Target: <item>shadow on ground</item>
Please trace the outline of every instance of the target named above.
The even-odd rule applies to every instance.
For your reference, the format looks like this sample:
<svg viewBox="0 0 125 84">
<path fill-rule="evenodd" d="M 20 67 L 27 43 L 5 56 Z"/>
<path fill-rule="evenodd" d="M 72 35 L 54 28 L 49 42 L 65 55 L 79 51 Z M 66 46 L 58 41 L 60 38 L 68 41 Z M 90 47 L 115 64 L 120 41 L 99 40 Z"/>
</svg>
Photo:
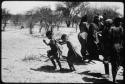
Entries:
<svg viewBox="0 0 125 84">
<path fill-rule="evenodd" d="M 113 82 L 103 78 L 102 79 L 94 78 L 85 77 L 83 78 L 82 79 L 87 82 L 92 82 L 94 84 L 101 84 L 99 83 L 104 84 L 125 84 L 123 81 L 124 80 L 117 80 L 116 83 L 113 83 Z"/>
<path fill-rule="evenodd" d="M 93 73 L 89 71 L 84 71 L 86 72 L 77 73 L 83 75 L 84 74 L 85 75 L 94 76 L 90 78 L 91 77 L 86 77 L 82 78 L 83 80 L 87 82 L 98 83 L 111 84 L 115 84 L 115 83 L 114 83 L 111 81 L 110 81 L 104 77 L 104 74 L 98 73 Z M 116 83 L 117 84 L 123 84 L 123 80 L 116 80 Z"/>
<path fill-rule="evenodd" d="M 93 73 L 89 71 L 84 71 L 86 72 L 77 73 L 79 74 L 83 75 L 82 74 L 91 76 L 99 78 L 99 77 L 103 77 L 103 74 L 99 73 Z"/>
<path fill-rule="evenodd" d="M 78 62 L 73 64 L 77 65 L 88 65 L 90 63 L 84 62 Z"/>
<path fill-rule="evenodd" d="M 36 71 L 42 71 L 52 73 L 68 73 L 73 71 L 68 70 L 70 69 L 64 68 L 60 71 L 61 70 L 55 70 L 53 66 L 45 65 L 46 66 L 42 66 L 40 67 L 35 69 L 31 68 L 29 69 Z"/>
<path fill-rule="evenodd" d="M 89 71 L 85 71 L 85 72 L 78 73 L 82 75 L 82 74 L 92 76 L 90 79 L 90 77 L 86 77 L 82 78 L 83 80 L 87 82 L 98 83 L 103 83 L 110 84 L 108 83 L 114 84 L 112 82 L 108 80 L 103 77 L 103 74 L 99 73 L 93 73 Z"/>
<path fill-rule="evenodd" d="M 114 84 L 112 82 L 107 80 L 108 79 L 103 79 L 93 78 L 86 77 L 82 78 L 82 79 L 87 82 L 98 83 L 110 84 Z"/>
<path fill-rule="evenodd" d="M 117 84 L 125 84 L 125 81 L 121 80 L 116 80 Z"/>
</svg>

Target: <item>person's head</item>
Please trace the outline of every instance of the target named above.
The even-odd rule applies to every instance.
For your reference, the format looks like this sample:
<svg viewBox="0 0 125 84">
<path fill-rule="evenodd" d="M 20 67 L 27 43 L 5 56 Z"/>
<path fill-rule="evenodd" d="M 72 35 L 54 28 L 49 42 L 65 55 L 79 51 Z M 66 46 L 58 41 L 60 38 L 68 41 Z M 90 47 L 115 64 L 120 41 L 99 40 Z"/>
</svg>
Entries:
<svg viewBox="0 0 125 84">
<path fill-rule="evenodd" d="M 87 15 L 85 15 L 81 18 L 81 22 L 87 22 L 87 17 L 88 19 Z"/>
<path fill-rule="evenodd" d="M 105 16 L 108 14 L 104 13 L 102 14 Z"/>
<path fill-rule="evenodd" d="M 83 24 L 82 22 L 79 26 L 80 33 L 81 32 L 82 32 L 86 31 L 87 33 L 88 29 L 88 25 L 85 21 Z"/>
<path fill-rule="evenodd" d="M 122 21 L 123 20 L 119 17 L 116 17 L 113 22 L 116 27 L 120 26 L 120 24 Z"/>
<path fill-rule="evenodd" d="M 96 16 L 99 16 L 99 13 L 96 13 Z"/>
<path fill-rule="evenodd" d="M 62 41 L 67 41 L 68 40 L 68 36 L 65 34 L 64 33 L 61 37 Z"/>
<path fill-rule="evenodd" d="M 94 24 L 95 23 L 98 23 L 99 21 L 99 16 L 95 15 L 93 19 Z"/>
<path fill-rule="evenodd" d="M 99 21 L 103 22 L 101 21 L 103 21 L 103 16 L 101 14 L 99 17 Z"/>
<path fill-rule="evenodd" d="M 83 22 L 87 22 L 87 15 L 84 15 L 81 19 L 81 21 L 79 27 L 80 32 L 84 31 L 86 29 L 84 28 L 83 27 Z"/>
<path fill-rule="evenodd" d="M 46 34 L 46 35 L 48 39 L 52 39 L 52 35 L 53 35 L 51 31 L 47 31 Z"/>
<path fill-rule="evenodd" d="M 111 27 L 111 26 L 113 22 L 113 20 L 112 19 L 108 19 L 106 20 L 105 21 L 105 26 L 110 27 Z"/>
</svg>

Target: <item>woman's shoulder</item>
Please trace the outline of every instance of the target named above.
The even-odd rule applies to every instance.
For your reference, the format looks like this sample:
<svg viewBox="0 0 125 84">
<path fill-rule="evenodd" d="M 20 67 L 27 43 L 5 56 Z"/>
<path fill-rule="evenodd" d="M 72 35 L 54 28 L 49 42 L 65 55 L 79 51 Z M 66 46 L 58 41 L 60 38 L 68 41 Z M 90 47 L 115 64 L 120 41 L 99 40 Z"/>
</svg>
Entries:
<svg viewBox="0 0 125 84">
<path fill-rule="evenodd" d="M 66 45 L 72 45 L 72 43 L 69 39 L 66 43 L 68 44 Z"/>
<path fill-rule="evenodd" d="M 117 31 L 121 29 L 121 27 L 119 27 L 111 26 L 110 30 L 115 31 Z"/>
<path fill-rule="evenodd" d="M 96 26 L 95 23 L 90 23 L 90 26 L 88 27 L 95 27 Z"/>
<path fill-rule="evenodd" d="M 81 22 L 84 24 L 88 24 L 88 22 Z"/>
</svg>

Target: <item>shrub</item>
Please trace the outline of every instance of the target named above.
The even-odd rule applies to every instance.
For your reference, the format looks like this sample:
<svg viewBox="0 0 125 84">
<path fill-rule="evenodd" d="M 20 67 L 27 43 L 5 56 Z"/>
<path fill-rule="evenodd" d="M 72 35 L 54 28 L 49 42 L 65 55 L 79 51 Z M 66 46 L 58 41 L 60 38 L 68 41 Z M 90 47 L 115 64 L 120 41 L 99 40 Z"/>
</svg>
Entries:
<svg viewBox="0 0 125 84">
<path fill-rule="evenodd" d="M 31 55 L 26 56 L 21 60 L 26 62 L 29 61 L 33 61 L 33 60 L 37 61 L 41 61 L 39 56 L 31 54 Z"/>
<path fill-rule="evenodd" d="M 90 24 L 93 20 L 93 17 L 97 14 L 104 15 L 102 14 L 106 13 L 106 17 L 112 19 L 113 19 L 118 16 L 119 16 L 119 12 L 118 14 L 115 9 L 114 11 L 113 8 L 108 7 L 98 8 L 92 8 L 88 7 L 87 9 L 86 7 L 86 11 L 83 11 L 81 12 L 82 16 L 86 14 L 85 13 L 90 17 L 88 17 L 88 21 Z"/>
</svg>

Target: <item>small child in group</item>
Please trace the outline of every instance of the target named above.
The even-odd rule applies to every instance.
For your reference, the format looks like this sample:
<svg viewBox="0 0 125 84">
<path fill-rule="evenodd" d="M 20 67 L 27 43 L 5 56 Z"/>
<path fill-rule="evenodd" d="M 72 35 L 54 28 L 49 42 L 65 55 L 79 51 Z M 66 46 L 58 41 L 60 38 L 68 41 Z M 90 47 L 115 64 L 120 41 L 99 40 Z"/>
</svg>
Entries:
<svg viewBox="0 0 125 84">
<path fill-rule="evenodd" d="M 58 47 L 56 43 L 56 41 L 57 40 L 53 39 L 53 33 L 51 31 L 47 31 L 46 34 L 47 38 L 51 41 L 48 43 L 44 40 L 42 41 L 48 46 L 50 46 L 51 50 L 47 51 L 47 55 L 50 59 L 53 65 L 54 65 L 54 69 L 56 69 L 56 64 L 54 60 L 54 58 L 57 62 L 60 68 L 61 71 L 62 69 L 61 64 L 59 60 L 58 51 Z"/>
<path fill-rule="evenodd" d="M 75 57 L 76 55 L 75 56 L 76 52 L 75 54 L 74 49 L 72 46 L 71 42 L 68 41 L 68 36 L 65 34 L 64 33 L 61 37 L 62 43 L 60 40 L 59 44 L 64 45 L 62 44 L 67 44 L 68 50 L 69 48 L 68 52 L 68 56 L 66 57 L 69 67 L 71 71 L 75 71 L 75 67 L 74 67 L 73 63 L 75 59 L 74 55 Z"/>
</svg>

